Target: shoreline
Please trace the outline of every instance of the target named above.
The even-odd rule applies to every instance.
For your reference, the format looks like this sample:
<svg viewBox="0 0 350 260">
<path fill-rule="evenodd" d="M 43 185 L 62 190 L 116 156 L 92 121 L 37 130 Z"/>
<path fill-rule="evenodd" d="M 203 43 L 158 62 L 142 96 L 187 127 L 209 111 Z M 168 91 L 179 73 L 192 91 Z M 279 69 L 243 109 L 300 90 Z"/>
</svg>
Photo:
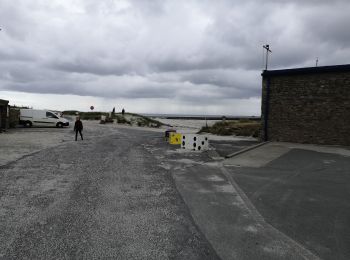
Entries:
<svg viewBox="0 0 350 260">
<path fill-rule="evenodd" d="M 214 120 L 222 120 L 224 117 L 226 121 L 227 120 L 240 120 L 244 119 L 247 120 L 260 121 L 262 117 L 256 116 L 211 116 L 207 116 L 197 115 L 199 116 L 193 115 L 151 115 L 143 114 L 141 115 L 146 116 L 155 119 L 166 119 L 185 120 L 209 120 L 207 121 Z"/>
</svg>

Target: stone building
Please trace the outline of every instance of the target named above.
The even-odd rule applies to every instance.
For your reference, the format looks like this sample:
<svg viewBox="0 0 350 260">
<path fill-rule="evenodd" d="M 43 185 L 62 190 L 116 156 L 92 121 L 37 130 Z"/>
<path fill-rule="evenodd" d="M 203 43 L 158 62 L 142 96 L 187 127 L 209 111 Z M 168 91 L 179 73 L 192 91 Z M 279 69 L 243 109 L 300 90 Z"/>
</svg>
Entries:
<svg viewBox="0 0 350 260">
<path fill-rule="evenodd" d="M 8 105 L 9 101 L 0 99 L 0 130 L 9 128 L 9 107 Z"/>
<path fill-rule="evenodd" d="M 262 73 L 263 80 L 262 95 L 262 139 L 265 140 L 320 144 L 343 145 L 350 146 L 350 65 L 338 65 L 336 66 L 329 66 L 293 69 L 266 71 Z"/>
</svg>

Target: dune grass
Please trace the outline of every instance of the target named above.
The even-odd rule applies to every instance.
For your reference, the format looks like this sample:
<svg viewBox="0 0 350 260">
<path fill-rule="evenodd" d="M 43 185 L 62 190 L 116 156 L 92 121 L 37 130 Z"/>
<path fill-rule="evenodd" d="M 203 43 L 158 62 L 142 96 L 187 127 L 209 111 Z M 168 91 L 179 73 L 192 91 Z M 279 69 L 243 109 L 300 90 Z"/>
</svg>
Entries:
<svg viewBox="0 0 350 260">
<path fill-rule="evenodd" d="M 231 120 L 229 121 L 223 121 L 215 123 L 213 126 L 209 127 L 204 127 L 198 132 L 201 133 L 211 133 L 211 134 L 227 136 L 229 135 L 244 136 L 259 137 L 260 132 L 261 130 L 261 126 L 260 121 L 244 120 Z"/>
</svg>

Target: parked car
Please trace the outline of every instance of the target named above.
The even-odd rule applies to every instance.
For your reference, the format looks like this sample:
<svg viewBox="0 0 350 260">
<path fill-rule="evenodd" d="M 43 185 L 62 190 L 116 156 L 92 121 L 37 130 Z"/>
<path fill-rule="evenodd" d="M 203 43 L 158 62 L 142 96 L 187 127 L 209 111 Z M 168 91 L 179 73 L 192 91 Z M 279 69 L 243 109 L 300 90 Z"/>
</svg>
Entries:
<svg viewBox="0 0 350 260">
<path fill-rule="evenodd" d="M 69 121 L 66 119 L 61 117 L 56 113 L 52 111 L 48 110 L 44 110 L 24 109 L 20 109 L 20 124 L 26 126 L 26 127 L 37 126 L 54 126 L 58 127 L 69 126 Z"/>
</svg>

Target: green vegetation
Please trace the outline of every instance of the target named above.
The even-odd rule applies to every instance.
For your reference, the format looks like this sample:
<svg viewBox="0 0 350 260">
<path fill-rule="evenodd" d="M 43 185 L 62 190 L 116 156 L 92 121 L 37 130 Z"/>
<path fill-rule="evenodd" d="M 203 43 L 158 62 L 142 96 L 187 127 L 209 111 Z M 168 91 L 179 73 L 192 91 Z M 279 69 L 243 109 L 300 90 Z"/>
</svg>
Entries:
<svg viewBox="0 0 350 260">
<path fill-rule="evenodd" d="M 259 121 L 244 120 L 236 120 L 232 121 L 223 121 L 215 123 L 213 126 L 209 127 L 204 127 L 198 132 L 201 133 L 211 133 L 217 135 L 221 135 L 228 136 L 226 135 L 247 136 L 258 137 L 260 133 L 261 127 L 261 125 Z"/>
<path fill-rule="evenodd" d="M 123 116 L 121 115 L 115 115 L 114 117 L 117 121 L 118 124 L 127 124 L 131 125 L 132 123 Z"/>
<path fill-rule="evenodd" d="M 142 127 L 151 127 L 158 128 L 163 125 L 163 123 L 145 116 L 133 113 L 125 113 L 124 116 L 120 113 L 116 113 L 115 115 L 115 119 L 116 117 L 118 123 L 124 123 L 132 125 L 136 125 Z"/>
<path fill-rule="evenodd" d="M 101 115 L 108 116 L 109 113 L 103 112 L 81 112 L 73 110 L 69 110 L 67 111 L 63 111 L 63 114 L 66 115 L 71 115 L 76 116 L 76 113 L 79 113 L 79 117 L 83 120 L 99 120 L 101 119 Z"/>
<path fill-rule="evenodd" d="M 82 113 L 84 112 L 80 112 L 76 110 L 68 110 L 61 112 L 66 115 L 76 115 L 76 113 Z"/>
<path fill-rule="evenodd" d="M 133 113 L 128 113 L 124 114 L 127 115 L 131 116 L 131 120 L 130 120 L 132 124 L 135 124 L 142 127 L 146 126 L 149 127 L 153 127 L 158 128 L 164 124 L 158 121 L 145 116 Z"/>
</svg>

